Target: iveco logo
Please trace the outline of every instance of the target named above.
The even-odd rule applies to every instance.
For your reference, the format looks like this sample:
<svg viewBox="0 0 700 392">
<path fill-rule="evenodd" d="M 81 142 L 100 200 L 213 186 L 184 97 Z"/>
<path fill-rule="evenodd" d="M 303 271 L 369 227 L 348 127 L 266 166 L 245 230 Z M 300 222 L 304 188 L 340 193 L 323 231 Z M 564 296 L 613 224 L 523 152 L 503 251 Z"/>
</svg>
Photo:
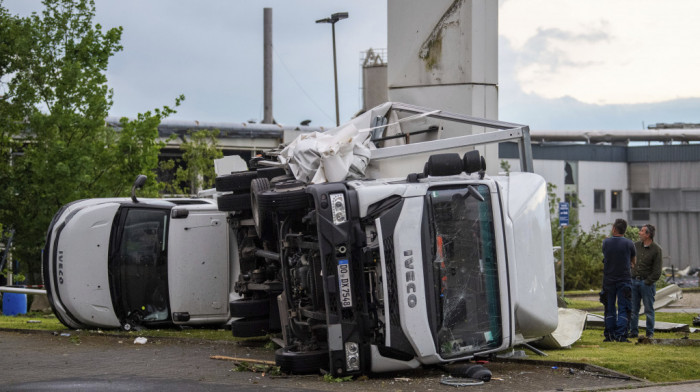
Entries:
<svg viewBox="0 0 700 392">
<path fill-rule="evenodd" d="M 407 301 L 409 307 L 414 308 L 417 304 L 417 298 L 415 292 L 416 292 L 414 267 L 413 263 L 412 250 L 407 250 L 403 253 L 405 258 L 404 261 L 404 265 L 406 269 L 406 293 L 408 294 Z"/>
<path fill-rule="evenodd" d="M 63 276 L 63 251 L 58 251 L 58 273 L 57 271 L 58 278 L 58 282 L 62 285 L 64 281 Z"/>
</svg>

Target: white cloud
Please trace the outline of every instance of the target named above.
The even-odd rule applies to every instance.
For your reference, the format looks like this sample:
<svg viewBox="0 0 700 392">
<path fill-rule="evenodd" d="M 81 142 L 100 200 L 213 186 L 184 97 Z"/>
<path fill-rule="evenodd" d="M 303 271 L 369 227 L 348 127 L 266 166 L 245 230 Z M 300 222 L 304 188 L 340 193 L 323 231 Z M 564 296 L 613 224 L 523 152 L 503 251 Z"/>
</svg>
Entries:
<svg viewBox="0 0 700 392">
<path fill-rule="evenodd" d="M 509 0 L 502 3 L 499 13 L 499 32 L 518 54 L 516 61 L 516 78 L 524 92 L 551 99 L 569 96 L 586 103 L 599 104 L 628 104 L 658 102 L 674 99 L 700 97 L 700 77 L 694 76 L 700 68 L 700 52 L 696 50 L 695 40 L 700 34 L 700 25 L 696 20 L 700 12 L 700 2 L 696 0 L 655 1 L 650 0 Z"/>
</svg>

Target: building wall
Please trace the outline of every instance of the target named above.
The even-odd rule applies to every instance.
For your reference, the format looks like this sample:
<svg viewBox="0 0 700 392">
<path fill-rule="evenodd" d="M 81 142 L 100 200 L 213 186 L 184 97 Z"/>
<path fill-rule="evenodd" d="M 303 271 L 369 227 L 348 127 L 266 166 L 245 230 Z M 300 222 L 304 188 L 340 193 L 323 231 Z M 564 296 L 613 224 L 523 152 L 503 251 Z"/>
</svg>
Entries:
<svg viewBox="0 0 700 392">
<path fill-rule="evenodd" d="M 617 218 L 627 219 L 629 204 L 629 190 L 627 186 L 627 164 L 619 162 L 602 162 L 568 161 L 575 162 L 578 168 L 575 180 L 576 191 L 581 202 L 577 207 L 581 226 L 586 230 L 599 223 L 604 224 L 612 223 Z M 566 183 L 565 160 L 549 160 L 533 159 L 534 171 L 539 174 L 548 182 L 556 186 L 555 195 L 564 202 Z M 603 212 L 594 212 L 594 190 L 603 190 L 605 195 L 605 206 Z M 614 190 L 622 191 L 622 207 L 620 211 L 612 211 L 610 193 Z M 519 159 L 505 159 L 516 172 L 519 165 Z"/>
<path fill-rule="evenodd" d="M 575 182 L 581 204 L 578 209 L 581 226 L 586 230 L 596 223 L 611 223 L 617 218 L 627 219 L 630 224 L 638 227 L 647 223 L 655 225 L 657 229 L 655 241 L 664 249 L 664 266 L 674 266 L 679 269 L 689 267 L 700 267 L 700 144 L 641 147 L 625 147 L 601 145 L 579 145 L 533 145 L 534 171 L 543 176 L 546 181 L 555 185 L 557 197 L 564 199 L 566 184 L 565 164 L 575 162 Z M 632 193 L 649 194 L 648 218 L 634 218 L 632 200 Z M 515 146 L 507 146 L 498 150 L 502 160 L 507 161 L 513 171 L 519 170 L 519 160 L 514 157 Z M 596 212 L 594 208 L 594 190 L 603 190 L 605 195 L 605 211 Z M 622 192 L 620 211 L 611 211 L 611 193 L 614 189 Z"/>
</svg>

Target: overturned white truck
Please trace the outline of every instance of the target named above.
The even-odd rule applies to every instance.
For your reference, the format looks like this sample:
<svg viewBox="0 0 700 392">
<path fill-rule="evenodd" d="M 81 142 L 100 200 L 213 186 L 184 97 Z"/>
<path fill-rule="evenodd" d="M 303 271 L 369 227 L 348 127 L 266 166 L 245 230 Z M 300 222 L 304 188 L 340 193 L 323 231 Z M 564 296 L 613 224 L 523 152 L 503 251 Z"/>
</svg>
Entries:
<svg viewBox="0 0 700 392">
<path fill-rule="evenodd" d="M 492 353 L 552 332 L 558 324 L 550 226 L 545 180 L 532 172 L 528 127 L 436 111 L 403 104 L 391 104 L 366 115 L 374 127 L 359 131 L 351 124 L 328 135 L 307 136 L 278 153 L 253 161 L 253 170 L 218 177 L 217 189 L 232 192 L 226 198 L 250 198 L 250 208 L 233 212 L 230 220 L 238 232 L 241 275 L 235 290 L 244 297 L 230 303 L 232 317 L 243 317 L 232 322 L 233 335 L 243 336 L 258 333 L 279 316 L 285 346 L 276 352 L 277 363 L 286 371 L 303 373 L 323 368 L 337 375 L 400 370 Z M 456 153 L 426 154 L 434 151 L 506 140 L 519 140 L 524 171 L 496 177 L 485 176 L 485 162 L 474 149 L 461 156 Z M 390 158 L 412 158 L 425 156 L 421 171 L 392 179 L 363 177 L 364 158 L 370 157 L 367 172 L 372 174 L 372 165 Z M 431 140 L 429 133 L 466 124 L 501 129 L 477 135 Z M 413 144 L 365 150 L 369 139 L 385 141 L 419 135 L 429 139 Z M 294 175 L 265 178 L 281 166 Z M 263 305 L 277 298 L 277 308 Z"/>
<path fill-rule="evenodd" d="M 199 200 L 98 199 L 70 204 L 58 212 L 48 234 L 44 257 L 44 280 L 55 314 L 67 326 L 131 327 L 141 325 L 221 323 L 230 317 L 233 336 L 253 336 L 282 330 L 283 346 L 275 354 L 283 371 L 301 373 L 325 369 L 336 376 L 399 370 L 493 353 L 551 333 L 558 325 L 550 227 L 545 180 L 532 172 L 528 127 L 390 102 L 327 134 L 306 135 L 283 150 L 269 151 L 249 163 L 249 170 L 217 177 L 217 204 Z M 475 149 L 461 156 L 444 150 L 502 142 L 515 139 L 521 147 L 521 171 L 505 176 L 486 176 L 484 160 Z M 462 130 L 466 125 L 495 129 L 481 134 L 440 139 L 443 130 Z M 405 172 L 400 178 L 385 178 L 401 171 Z"/>
</svg>

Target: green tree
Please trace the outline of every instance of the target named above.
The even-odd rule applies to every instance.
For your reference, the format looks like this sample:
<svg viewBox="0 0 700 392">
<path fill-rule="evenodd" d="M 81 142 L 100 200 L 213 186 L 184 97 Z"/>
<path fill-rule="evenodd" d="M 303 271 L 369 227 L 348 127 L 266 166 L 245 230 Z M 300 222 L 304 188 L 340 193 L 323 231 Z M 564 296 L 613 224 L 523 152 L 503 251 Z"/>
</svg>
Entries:
<svg viewBox="0 0 700 392">
<path fill-rule="evenodd" d="M 121 130 L 105 126 L 105 119 L 112 104 L 112 92 L 108 87 L 105 74 L 110 57 L 120 51 L 121 27 L 106 30 L 94 23 L 95 7 L 92 0 L 44 0 L 44 12 L 26 17 L 13 16 L 0 4 L 0 94 L 0 182 L 0 220 L 6 228 L 15 228 L 14 258 L 27 266 L 31 281 L 39 281 L 40 255 L 46 231 L 52 217 L 63 204 L 82 198 L 127 195 L 136 174 L 152 172 L 157 166 L 157 155 L 163 143 L 157 141 L 157 127 L 161 120 L 175 111 L 167 107 L 139 115 L 135 120 L 121 119 Z M 152 183 L 146 193 L 155 194 L 157 189 Z M 175 100 L 176 107 L 184 97 Z"/>
<path fill-rule="evenodd" d="M 570 209 L 569 224 L 565 227 L 559 227 L 558 206 L 561 199 L 557 197 L 555 192 L 556 186 L 548 182 L 549 205 L 551 220 L 552 242 L 556 245 L 562 245 L 562 231 L 564 236 L 563 251 L 564 249 L 565 290 L 574 290 L 598 288 L 602 286 L 602 242 L 610 228 L 610 224 L 596 224 L 587 232 L 581 227 L 577 209 Z M 556 276 L 558 289 L 561 290 L 561 250 L 557 255 L 557 272 Z M 582 205 L 581 201 L 577 200 L 577 205 Z"/>
<path fill-rule="evenodd" d="M 224 156 L 221 150 L 217 148 L 218 140 L 219 130 L 198 130 L 200 131 L 189 132 L 187 137 L 180 147 L 183 152 L 180 164 L 172 160 L 161 162 L 160 167 L 162 171 L 169 171 L 176 170 L 175 175 L 173 180 L 164 184 L 164 192 L 174 194 L 195 194 L 201 190 L 213 187 L 216 175 L 213 161 Z"/>
</svg>

